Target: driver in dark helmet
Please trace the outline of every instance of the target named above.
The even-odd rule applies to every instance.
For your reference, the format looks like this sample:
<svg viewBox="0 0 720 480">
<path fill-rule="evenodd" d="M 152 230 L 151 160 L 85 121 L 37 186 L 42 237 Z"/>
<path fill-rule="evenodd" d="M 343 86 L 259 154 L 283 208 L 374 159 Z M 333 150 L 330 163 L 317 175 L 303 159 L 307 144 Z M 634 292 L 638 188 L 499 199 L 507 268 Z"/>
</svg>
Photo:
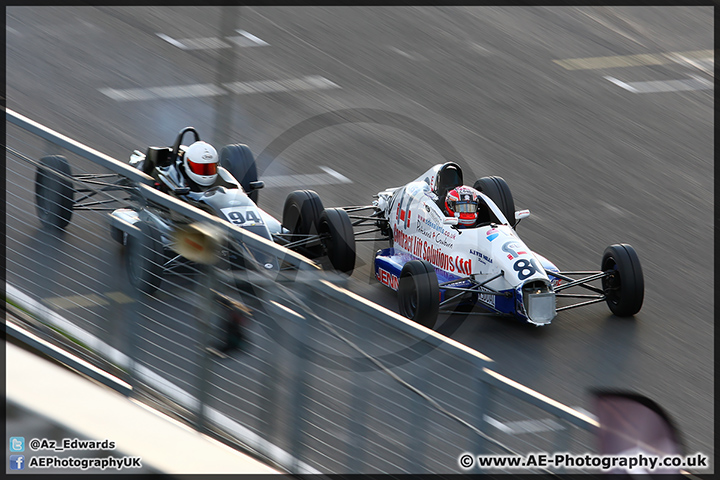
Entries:
<svg viewBox="0 0 720 480">
<path fill-rule="evenodd" d="M 479 195 L 478 191 L 468 186 L 458 186 L 448 192 L 445 199 L 445 207 L 447 215 L 458 218 L 458 227 L 468 227 L 473 226 L 476 222 L 478 217 Z"/>
</svg>

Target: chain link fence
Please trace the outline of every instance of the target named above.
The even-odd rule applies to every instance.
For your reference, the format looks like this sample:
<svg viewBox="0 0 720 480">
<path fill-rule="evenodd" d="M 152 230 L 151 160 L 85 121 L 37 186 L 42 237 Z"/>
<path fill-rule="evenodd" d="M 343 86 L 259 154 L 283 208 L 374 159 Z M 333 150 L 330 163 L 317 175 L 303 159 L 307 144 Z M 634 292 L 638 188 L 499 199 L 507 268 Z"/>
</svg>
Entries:
<svg viewBox="0 0 720 480">
<path fill-rule="evenodd" d="M 578 453 L 593 452 L 596 421 L 492 372 L 492 361 L 475 351 L 421 327 L 342 288 L 348 279 L 321 270 L 306 258 L 153 189 L 150 177 L 14 113 L 7 111 L 7 303 L 14 323 L 77 353 L 125 383 L 128 394 L 173 414 L 198 430 L 245 449 L 292 473 L 465 473 L 458 462 L 461 454 L 520 454 L 563 451 Z M 111 221 L 109 213 L 118 208 L 169 219 L 177 226 L 202 225 L 220 240 L 215 264 L 192 263 L 177 254 L 178 236 Z"/>
</svg>

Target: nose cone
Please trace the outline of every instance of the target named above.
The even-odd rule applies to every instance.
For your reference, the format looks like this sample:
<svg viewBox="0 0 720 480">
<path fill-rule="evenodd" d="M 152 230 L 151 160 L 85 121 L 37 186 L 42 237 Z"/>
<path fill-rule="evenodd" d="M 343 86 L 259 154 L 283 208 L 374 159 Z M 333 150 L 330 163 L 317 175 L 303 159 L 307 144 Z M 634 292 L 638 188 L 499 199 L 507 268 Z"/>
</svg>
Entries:
<svg viewBox="0 0 720 480">
<path fill-rule="evenodd" d="M 557 314 L 556 309 L 556 297 L 548 282 L 534 280 L 527 282 L 520 288 L 515 291 L 521 298 L 522 305 L 528 322 L 538 326 L 550 324 Z"/>
</svg>

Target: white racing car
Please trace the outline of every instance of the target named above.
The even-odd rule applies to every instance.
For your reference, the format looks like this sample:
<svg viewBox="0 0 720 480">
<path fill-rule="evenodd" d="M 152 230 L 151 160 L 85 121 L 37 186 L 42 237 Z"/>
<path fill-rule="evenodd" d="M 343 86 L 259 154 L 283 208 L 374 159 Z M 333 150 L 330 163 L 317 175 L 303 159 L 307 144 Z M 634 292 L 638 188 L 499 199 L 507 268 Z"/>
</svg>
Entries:
<svg viewBox="0 0 720 480">
<path fill-rule="evenodd" d="M 390 243 L 390 247 L 377 251 L 374 260 L 374 276 L 383 284 L 397 291 L 400 313 L 429 328 L 433 328 L 439 312 L 458 312 L 477 305 L 487 313 L 513 316 L 522 321 L 539 326 L 550 324 L 559 311 L 605 301 L 614 315 L 631 317 L 641 309 L 644 292 L 643 274 L 637 254 L 631 245 L 617 244 L 607 247 L 602 257 L 599 271 L 563 272 L 547 259 L 527 247 L 514 229 L 519 220 L 529 215 L 529 210 L 515 211 L 510 189 L 501 177 L 482 177 L 472 187 L 480 192 L 476 222 L 467 226 L 458 225 L 458 217 L 447 217 L 444 205 L 447 192 L 464 183 L 460 165 L 449 162 L 436 165 L 407 185 L 381 191 L 371 207 L 346 207 L 355 226 L 374 224 L 378 228 L 361 232 L 356 235 L 379 231 Z M 562 306 L 557 305 L 558 298 L 578 298 L 580 302 Z M 572 287 L 583 288 L 591 293 L 565 293 Z M 359 211 L 373 209 L 368 216 L 358 216 Z M 592 281 L 600 281 L 600 287 L 591 285 Z"/>
</svg>

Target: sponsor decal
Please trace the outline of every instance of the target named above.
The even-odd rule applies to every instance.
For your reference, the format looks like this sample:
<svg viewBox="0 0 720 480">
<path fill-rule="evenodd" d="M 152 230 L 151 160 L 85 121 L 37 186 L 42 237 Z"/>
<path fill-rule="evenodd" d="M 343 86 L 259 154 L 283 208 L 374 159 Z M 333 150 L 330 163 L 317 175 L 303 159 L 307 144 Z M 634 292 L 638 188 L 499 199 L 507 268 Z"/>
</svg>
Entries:
<svg viewBox="0 0 720 480">
<path fill-rule="evenodd" d="M 435 238 L 435 242 L 440 245 L 451 248 L 454 246 L 454 242 L 446 236 L 444 235 L 437 235 Z"/>
<path fill-rule="evenodd" d="M 492 241 L 499 236 L 499 233 L 497 229 L 493 228 L 486 232 L 487 238 L 488 241 Z"/>
<path fill-rule="evenodd" d="M 415 196 L 421 192 L 418 188 L 413 186 L 414 187 L 406 190 L 405 186 L 398 194 L 399 201 L 396 210 L 396 222 L 404 224 L 404 228 L 409 228 L 411 219 L 410 205 Z"/>
<path fill-rule="evenodd" d="M 403 207 L 404 196 L 405 192 L 405 188 L 403 187 L 402 189 L 393 196 L 393 198 L 397 198 L 396 217 L 396 222 L 399 222 L 401 220 L 400 215 L 402 210 L 402 216 L 403 220 L 405 215 Z"/>
<path fill-rule="evenodd" d="M 434 231 L 426 226 L 426 224 L 420 220 L 420 218 L 419 217 L 416 225 L 417 231 L 420 235 L 421 235 L 430 239 L 434 239 L 437 234 L 438 233 Z"/>
<path fill-rule="evenodd" d="M 429 217 L 431 221 L 441 226 L 443 222 L 441 216 L 433 209 L 428 205 L 426 203 L 425 206 L 429 214 Z"/>
<path fill-rule="evenodd" d="M 473 255 L 477 256 L 479 261 L 483 263 L 487 263 L 492 264 L 493 262 L 491 258 L 484 254 L 475 250 L 471 249 L 470 250 L 470 254 Z"/>
<path fill-rule="evenodd" d="M 471 259 L 465 259 L 459 256 L 455 258 L 455 263 L 458 273 L 469 275 L 472 273 L 472 263 Z"/>
<path fill-rule="evenodd" d="M 490 306 L 495 307 L 495 295 L 484 293 L 479 293 L 478 298 L 479 301 Z"/>
<path fill-rule="evenodd" d="M 417 233 L 429 239 L 433 240 L 436 244 L 451 248 L 454 246 L 454 240 L 456 237 L 456 232 L 448 232 L 441 226 L 430 221 L 421 215 L 418 215 L 416 225 Z"/>
<path fill-rule="evenodd" d="M 528 251 L 520 250 L 524 248 L 521 244 L 516 241 L 511 240 L 502 245 L 502 250 L 508 254 L 508 259 L 512 260 L 512 259 L 517 257 L 521 255 L 527 254 Z"/>
<path fill-rule="evenodd" d="M 418 219 L 416 227 L 421 229 L 423 224 L 438 232 L 444 232 L 444 229 L 440 221 L 434 221 L 425 217 L 421 215 L 418 215 L 417 218 Z M 452 238 L 455 238 L 455 234 L 452 234 Z"/>
<path fill-rule="evenodd" d="M 379 282 L 391 288 L 392 289 L 397 291 L 398 289 L 399 280 L 397 276 L 379 267 L 378 266 L 378 270 L 376 274 L 376 277 Z"/>
<path fill-rule="evenodd" d="M 422 258 L 435 266 L 444 270 L 454 272 L 456 270 L 453 257 L 444 253 L 439 249 L 434 247 L 426 242 L 423 242 L 422 254 Z"/>
<path fill-rule="evenodd" d="M 397 225 L 393 225 L 393 239 L 396 247 L 407 251 L 416 257 L 424 259 L 436 267 L 450 272 L 470 275 L 472 272 L 472 260 L 457 256 L 448 255 L 428 241 L 416 236 L 407 234 L 397 227 Z"/>
<path fill-rule="evenodd" d="M 405 234 L 402 230 L 397 227 L 397 225 L 393 225 L 393 239 L 396 247 L 412 252 L 414 251 L 414 246 L 417 240 L 411 235 Z"/>
</svg>

